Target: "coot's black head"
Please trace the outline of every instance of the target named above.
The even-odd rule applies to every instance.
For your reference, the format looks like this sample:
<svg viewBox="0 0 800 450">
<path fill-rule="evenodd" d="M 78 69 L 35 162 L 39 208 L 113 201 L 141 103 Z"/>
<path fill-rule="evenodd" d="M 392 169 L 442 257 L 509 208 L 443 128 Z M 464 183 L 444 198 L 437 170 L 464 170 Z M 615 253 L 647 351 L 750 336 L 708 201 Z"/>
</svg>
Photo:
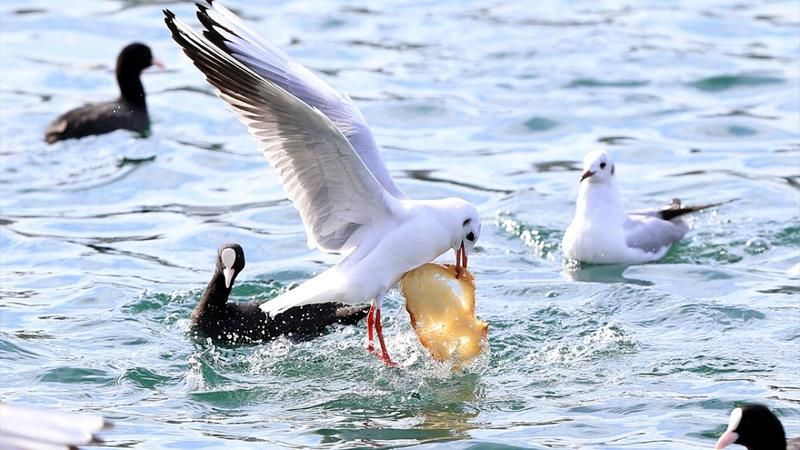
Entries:
<svg viewBox="0 0 800 450">
<path fill-rule="evenodd" d="M 117 59 L 116 76 L 120 89 L 122 98 L 131 104 L 144 109 L 145 103 L 145 93 L 140 78 L 141 72 L 152 65 L 155 65 L 163 68 L 163 66 L 158 60 L 154 58 L 149 47 L 140 43 L 134 43 L 127 46 L 122 50 Z"/>
<path fill-rule="evenodd" d="M 120 53 L 117 59 L 117 64 L 116 68 L 118 76 L 123 71 L 132 75 L 138 75 L 145 69 L 158 62 L 153 57 L 151 50 L 147 45 L 140 43 L 132 43 L 125 47 Z"/>
<path fill-rule="evenodd" d="M 223 273 L 226 288 L 231 288 L 237 275 L 245 268 L 245 258 L 243 250 L 241 246 L 235 243 L 230 243 L 218 248 L 217 269 Z"/>
<path fill-rule="evenodd" d="M 786 436 L 782 425 L 778 419 L 767 407 L 757 404 L 746 404 L 734 409 L 731 413 L 727 429 L 717 442 L 716 448 L 721 449 L 732 443 L 739 444 L 751 450 L 779 450 L 786 449 Z"/>
</svg>

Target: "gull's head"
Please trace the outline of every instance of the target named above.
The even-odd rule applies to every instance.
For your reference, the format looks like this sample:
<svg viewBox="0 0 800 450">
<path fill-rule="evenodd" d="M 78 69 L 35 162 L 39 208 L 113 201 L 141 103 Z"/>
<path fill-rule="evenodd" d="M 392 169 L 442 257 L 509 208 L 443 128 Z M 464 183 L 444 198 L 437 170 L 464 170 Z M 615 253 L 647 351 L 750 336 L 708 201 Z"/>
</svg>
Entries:
<svg viewBox="0 0 800 450">
<path fill-rule="evenodd" d="M 468 204 L 469 206 L 463 215 L 463 219 L 461 225 L 461 243 L 467 252 L 471 253 L 480 236 L 481 226 L 480 218 L 476 208 L 470 204 Z"/>
<path fill-rule="evenodd" d="M 716 449 L 722 449 L 731 444 L 738 444 L 750 448 L 786 448 L 786 439 L 784 430 L 778 418 L 765 406 L 758 404 L 747 404 L 736 408 L 731 412 L 727 428 L 716 444 Z"/>
<path fill-rule="evenodd" d="M 448 208 L 447 226 L 451 231 L 451 240 L 450 245 L 456 254 L 456 266 L 459 277 L 462 270 L 467 268 L 468 258 L 480 236 L 481 226 L 480 217 L 478 212 L 474 205 L 460 198 L 449 198 L 444 200 Z"/>
<path fill-rule="evenodd" d="M 580 182 L 599 183 L 608 182 L 614 178 L 615 170 L 614 162 L 608 153 L 601 150 L 588 153 L 584 158 L 583 171 Z"/>
<path fill-rule="evenodd" d="M 230 243 L 219 248 L 217 262 L 217 270 L 223 273 L 226 288 L 231 288 L 236 277 L 245 267 L 245 259 L 243 250 L 241 246 L 235 243 Z"/>
</svg>

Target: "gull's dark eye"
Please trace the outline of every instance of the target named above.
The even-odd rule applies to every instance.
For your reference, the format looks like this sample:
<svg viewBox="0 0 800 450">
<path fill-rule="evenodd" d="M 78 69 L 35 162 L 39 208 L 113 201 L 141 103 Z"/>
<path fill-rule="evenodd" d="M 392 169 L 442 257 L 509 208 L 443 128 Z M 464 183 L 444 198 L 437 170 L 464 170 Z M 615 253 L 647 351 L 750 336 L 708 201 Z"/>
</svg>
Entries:
<svg viewBox="0 0 800 450">
<path fill-rule="evenodd" d="M 466 236 L 467 240 L 471 241 L 471 242 L 475 240 L 475 236 L 473 232 L 469 232 Z"/>
<path fill-rule="evenodd" d="M 606 162 L 601 162 L 600 165 L 599 165 L 601 169 L 604 169 L 606 166 Z"/>
</svg>

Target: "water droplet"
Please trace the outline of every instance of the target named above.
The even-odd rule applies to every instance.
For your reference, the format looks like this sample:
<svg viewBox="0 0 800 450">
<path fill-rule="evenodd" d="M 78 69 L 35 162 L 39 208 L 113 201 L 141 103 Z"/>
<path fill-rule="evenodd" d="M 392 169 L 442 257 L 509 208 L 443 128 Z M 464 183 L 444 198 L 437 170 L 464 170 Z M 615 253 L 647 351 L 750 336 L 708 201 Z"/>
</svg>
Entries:
<svg viewBox="0 0 800 450">
<path fill-rule="evenodd" d="M 745 244 L 745 251 L 753 255 L 760 254 L 770 249 L 771 245 L 765 238 L 756 237 L 748 240 Z"/>
</svg>

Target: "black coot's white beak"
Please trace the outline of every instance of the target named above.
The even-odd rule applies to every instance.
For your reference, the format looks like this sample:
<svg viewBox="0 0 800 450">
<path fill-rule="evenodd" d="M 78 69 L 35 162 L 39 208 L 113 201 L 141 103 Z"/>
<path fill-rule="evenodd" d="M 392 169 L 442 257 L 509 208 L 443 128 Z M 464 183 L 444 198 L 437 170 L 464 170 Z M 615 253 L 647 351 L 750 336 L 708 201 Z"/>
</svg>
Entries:
<svg viewBox="0 0 800 450">
<path fill-rule="evenodd" d="M 234 269 L 232 268 L 224 268 L 223 271 L 224 279 L 226 288 L 230 288 L 234 274 Z"/>
<path fill-rule="evenodd" d="M 589 170 L 586 170 L 582 175 L 580 179 L 581 182 L 587 178 L 588 178 L 594 175 L 595 173 Z"/>
<path fill-rule="evenodd" d="M 738 440 L 739 434 L 733 431 L 726 431 L 719 439 L 716 444 L 715 449 L 719 450 L 724 448 L 729 445 L 734 443 Z"/>
<path fill-rule="evenodd" d="M 734 408 L 731 413 L 727 429 L 719 439 L 716 444 L 715 449 L 722 449 L 731 444 L 735 443 L 739 439 L 739 434 L 734 430 L 737 430 L 742 417 L 743 411 L 741 408 Z"/>
<path fill-rule="evenodd" d="M 166 66 L 158 59 L 154 57 L 153 57 L 151 61 L 151 65 L 155 66 L 161 70 L 166 70 Z"/>
</svg>

